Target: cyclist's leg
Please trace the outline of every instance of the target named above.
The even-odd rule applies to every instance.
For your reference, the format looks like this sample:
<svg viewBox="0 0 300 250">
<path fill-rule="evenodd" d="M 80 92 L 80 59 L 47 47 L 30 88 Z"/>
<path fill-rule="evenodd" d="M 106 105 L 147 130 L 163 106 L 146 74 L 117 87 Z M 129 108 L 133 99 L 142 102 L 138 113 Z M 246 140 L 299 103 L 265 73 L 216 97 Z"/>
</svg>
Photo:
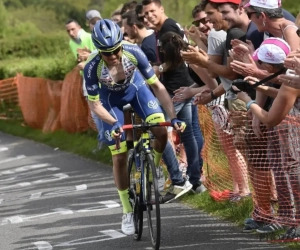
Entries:
<svg viewBox="0 0 300 250">
<path fill-rule="evenodd" d="M 106 142 L 109 147 L 111 151 L 113 164 L 113 169 L 115 185 L 116 185 L 123 208 L 122 230 L 126 235 L 134 234 L 134 227 L 132 213 L 133 209 L 130 200 L 129 185 L 128 180 L 128 176 L 126 164 L 127 160 L 127 148 L 124 131 L 121 138 L 120 146 L 120 150 L 116 150 L 115 145 L 115 141 L 110 135 L 112 125 L 103 122 L 103 126 L 105 137 Z M 101 101 L 104 108 L 114 117 L 122 124 L 124 124 L 124 116 L 122 106 L 119 108 L 111 102 L 113 95 L 106 95 L 101 94 Z M 110 98 L 106 97 L 110 96 Z"/>
</svg>

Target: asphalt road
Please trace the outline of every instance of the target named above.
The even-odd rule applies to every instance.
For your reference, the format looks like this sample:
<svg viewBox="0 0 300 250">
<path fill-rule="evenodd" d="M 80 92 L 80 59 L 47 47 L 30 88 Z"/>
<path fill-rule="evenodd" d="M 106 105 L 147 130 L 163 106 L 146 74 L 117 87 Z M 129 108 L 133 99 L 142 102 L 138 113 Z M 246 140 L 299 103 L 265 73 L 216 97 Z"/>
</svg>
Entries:
<svg viewBox="0 0 300 250">
<path fill-rule="evenodd" d="M 112 250 L 151 249 L 151 245 L 146 222 L 142 240 L 137 243 L 132 237 L 126 236 L 121 232 L 120 227 L 122 213 L 118 196 L 113 181 L 111 167 L 70 154 L 44 145 L 20 138 L 0 133 L 0 250 L 90 250 Z M 199 249 L 203 250 L 218 249 L 238 250 L 263 249 L 284 249 L 282 245 L 272 245 L 259 240 L 257 236 L 242 233 L 241 229 L 228 222 L 212 217 L 203 212 L 194 210 L 180 203 L 173 203 L 161 206 L 162 224 L 162 234 L 161 249 Z"/>
</svg>

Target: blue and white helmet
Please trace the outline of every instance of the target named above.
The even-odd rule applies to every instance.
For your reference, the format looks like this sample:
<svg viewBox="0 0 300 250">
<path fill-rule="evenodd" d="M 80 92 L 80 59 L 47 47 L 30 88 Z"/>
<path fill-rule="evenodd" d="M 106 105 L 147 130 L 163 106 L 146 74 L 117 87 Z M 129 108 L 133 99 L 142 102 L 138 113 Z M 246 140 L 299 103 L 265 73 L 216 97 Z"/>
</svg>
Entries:
<svg viewBox="0 0 300 250">
<path fill-rule="evenodd" d="M 108 19 L 102 19 L 97 22 L 94 27 L 92 31 L 92 40 L 94 44 L 97 49 L 105 51 L 110 50 L 114 50 L 114 48 L 118 47 L 123 39 L 123 35 L 121 30 L 119 26 L 115 23 L 112 21 Z"/>
</svg>

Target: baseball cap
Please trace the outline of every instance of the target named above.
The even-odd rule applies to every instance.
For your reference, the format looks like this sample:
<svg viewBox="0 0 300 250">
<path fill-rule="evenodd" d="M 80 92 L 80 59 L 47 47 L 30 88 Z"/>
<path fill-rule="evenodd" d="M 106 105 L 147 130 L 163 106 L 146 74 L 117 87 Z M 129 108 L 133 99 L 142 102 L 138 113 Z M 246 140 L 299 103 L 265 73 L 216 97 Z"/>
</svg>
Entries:
<svg viewBox="0 0 300 250">
<path fill-rule="evenodd" d="M 229 3 L 238 4 L 238 6 L 241 2 L 241 0 L 210 0 L 210 2 L 219 3 Z"/>
<path fill-rule="evenodd" d="M 86 12 L 86 18 L 87 20 L 91 20 L 93 18 L 97 17 L 102 19 L 100 12 L 96 10 L 90 10 Z"/>
<path fill-rule="evenodd" d="M 253 53 L 252 58 L 257 61 L 259 60 L 266 63 L 275 64 L 279 64 L 283 63 L 287 56 L 291 51 L 291 49 L 287 42 L 280 38 L 279 38 L 272 37 L 265 40 L 264 41 L 257 50 Z"/>
<path fill-rule="evenodd" d="M 263 8 L 268 9 L 276 9 L 281 7 L 281 0 L 250 0 L 249 3 L 244 6 L 245 8 L 251 6 Z"/>
</svg>

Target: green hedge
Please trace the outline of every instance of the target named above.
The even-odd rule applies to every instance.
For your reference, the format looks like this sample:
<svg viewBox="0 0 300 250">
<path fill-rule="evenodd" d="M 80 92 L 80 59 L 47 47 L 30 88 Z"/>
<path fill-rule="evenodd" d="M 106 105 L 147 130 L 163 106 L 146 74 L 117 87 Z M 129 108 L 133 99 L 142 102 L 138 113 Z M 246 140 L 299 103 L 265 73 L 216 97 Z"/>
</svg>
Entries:
<svg viewBox="0 0 300 250">
<path fill-rule="evenodd" d="M 73 56 L 70 52 L 65 54 L 55 55 L 51 57 L 37 58 L 30 58 L 14 59 L 10 60 L 0 61 L 0 79 L 4 79 L 14 77 L 17 73 L 21 73 L 25 76 L 34 77 L 40 77 L 55 80 L 63 80 L 65 76 L 76 64 Z"/>
<path fill-rule="evenodd" d="M 54 54 L 64 53 L 70 50 L 68 42 L 69 40 L 67 33 L 58 33 L 56 34 L 42 34 L 23 37 L 9 38 L 0 40 L 0 60 L 3 60 L 13 58 L 33 57 L 50 56 Z"/>
</svg>

